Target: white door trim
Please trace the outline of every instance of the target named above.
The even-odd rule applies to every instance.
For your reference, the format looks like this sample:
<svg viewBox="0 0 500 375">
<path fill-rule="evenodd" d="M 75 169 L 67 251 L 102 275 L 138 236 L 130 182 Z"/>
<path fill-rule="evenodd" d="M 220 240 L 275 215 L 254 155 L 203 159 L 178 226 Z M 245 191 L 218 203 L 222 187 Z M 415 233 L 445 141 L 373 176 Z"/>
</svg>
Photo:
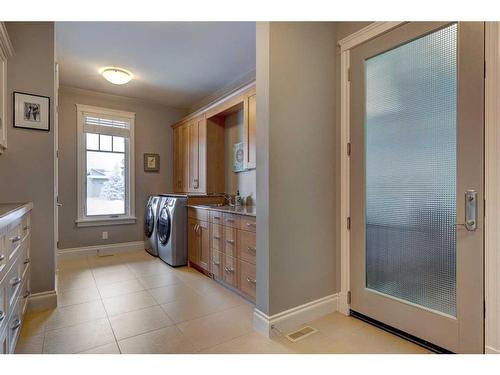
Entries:
<svg viewBox="0 0 500 375">
<path fill-rule="evenodd" d="M 349 315 L 348 292 L 350 289 L 350 262 L 349 257 L 350 251 L 349 236 L 349 232 L 347 228 L 347 219 L 350 215 L 349 200 L 349 182 L 350 178 L 349 169 L 348 144 L 350 140 L 349 128 L 350 88 L 349 78 L 350 56 L 350 49 L 355 47 L 400 25 L 406 22 L 375 22 L 362 29 L 344 38 L 338 42 L 341 53 L 340 57 L 341 71 L 341 118 L 340 129 L 341 151 L 340 182 L 340 235 L 341 257 L 341 289 L 339 297 L 339 311 L 344 314 Z"/>
<path fill-rule="evenodd" d="M 486 22 L 485 33 L 485 57 L 486 69 L 485 92 L 485 306 L 486 310 L 485 319 L 485 353 L 500 353 L 500 278 L 497 274 L 500 270 L 500 235 L 499 231 L 500 217 L 500 196 L 499 192 L 500 186 L 500 175 L 498 168 L 500 157 L 500 132 L 498 128 L 500 117 L 500 109 L 498 105 L 500 98 L 500 22 Z"/>
</svg>

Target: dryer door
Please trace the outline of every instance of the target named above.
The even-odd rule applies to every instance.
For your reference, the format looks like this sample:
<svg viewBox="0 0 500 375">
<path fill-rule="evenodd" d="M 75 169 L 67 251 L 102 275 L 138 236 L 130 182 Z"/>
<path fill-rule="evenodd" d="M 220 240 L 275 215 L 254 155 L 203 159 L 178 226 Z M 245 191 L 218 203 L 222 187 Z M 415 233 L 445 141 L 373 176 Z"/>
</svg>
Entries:
<svg viewBox="0 0 500 375">
<path fill-rule="evenodd" d="M 168 209 L 167 205 L 163 205 L 160 210 L 158 221 L 157 229 L 158 239 L 161 245 L 165 246 L 168 242 L 170 237 L 171 227 L 171 220 L 170 213 Z"/>
<path fill-rule="evenodd" d="M 145 218 L 144 225 L 144 233 L 147 238 L 149 238 L 152 236 L 154 229 L 154 219 L 155 221 L 154 214 L 154 210 L 152 205 L 148 204 L 146 208 Z"/>
</svg>

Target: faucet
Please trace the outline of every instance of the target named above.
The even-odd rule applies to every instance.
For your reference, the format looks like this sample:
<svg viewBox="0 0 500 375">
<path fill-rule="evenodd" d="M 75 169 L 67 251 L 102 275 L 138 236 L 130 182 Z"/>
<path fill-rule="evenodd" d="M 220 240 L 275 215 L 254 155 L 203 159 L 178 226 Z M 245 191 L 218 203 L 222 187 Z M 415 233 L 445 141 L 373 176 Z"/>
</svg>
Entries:
<svg viewBox="0 0 500 375">
<path fill-rule="evenodd" d="M 232 197 L 230 194 L 224 193 L 223 195 L 225 200 L 227 204 L 228 205 L 232 207 L 233 206 L 235 205 L 231 203 Z"/>
</svg>

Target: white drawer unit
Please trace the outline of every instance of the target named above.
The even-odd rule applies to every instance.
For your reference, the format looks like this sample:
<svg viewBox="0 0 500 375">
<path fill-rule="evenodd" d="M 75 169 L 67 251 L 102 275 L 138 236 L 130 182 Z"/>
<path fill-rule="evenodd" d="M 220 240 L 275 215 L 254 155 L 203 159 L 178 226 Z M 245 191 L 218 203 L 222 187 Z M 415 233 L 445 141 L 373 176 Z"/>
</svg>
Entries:
<svg viewBox="0 0 500 375">
<path fill-rule="evenodd" d="M 33 204 L 0 204 L 0 354 L 14 353 L 21 328 L 24 315 L 26 311 L 30 292 L 30 212 Z"/>
</svg>

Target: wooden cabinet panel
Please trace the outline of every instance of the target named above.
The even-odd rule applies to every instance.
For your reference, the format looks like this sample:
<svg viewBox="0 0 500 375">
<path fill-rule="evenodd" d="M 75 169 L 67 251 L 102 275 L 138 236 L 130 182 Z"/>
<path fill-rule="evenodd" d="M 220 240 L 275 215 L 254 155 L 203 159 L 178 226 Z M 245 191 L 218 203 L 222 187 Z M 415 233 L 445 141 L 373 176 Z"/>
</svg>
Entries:
<svg viewBox="0 0 500 375">
<path fill-rule="evenodd" d="M 191 218 L 203 221 L 208 221 L 209 215 L 209 210 L 193 208 L 194 207 L 188 207 L 188 217 Z"/>
<path fill-rule="evenodd" d="M 256 268 L 255 264 L 251 264 L 241 260 L 239 262 L 239 287 L 241 291 L 255 301 L 256 293 Z"/>
<path fill-rule="evenodd" d="M 229 227 L 225 226 L 227 227 L 224 227 L 224 253 L 229 256 L 236 257 L 237 255 L 236 248 L 237 250 L 237 232 L 236 228 Z"/>
<path fill-rule="evenodd" d="M 247 168 L 256 168 L 256 95 L 248 96 L 248 122 L 246 134 L 247 140 Z"/>
<path fill-rule="evenodd" d="M 197 220 L 189 216 L 188 223 L 188 258 L 191 263 L 198 264 L 199 254 L 199 243 L 198 239 L 197 230 L 198 220 Z"/>
<path fill-rule="evenodd" d="M 221 212 L 217 211 L 210 211 L 210 220 L 212 223 L 219 224 L 223 224 L 223 215 Z"/>
<path fill-rule="evenodd" d="M 242 230 L 238 230 L 238 242 L 237 240 L 238 247 L 238 258 L 253 264 L 256 264 L 256 232 L 250 232 Z"/>
<path fill-rule="evenodd" d="M 223 227 L 220 225 L 213 223 L 211 223 L 211 248 L 216 250 L 218 251 L 222 251 L 223 249 Z"/>
<path fill-rule="evenodd" d="M 224 225 L 227 226 L 237 228 L 241 227 L 240 226 L 240 215 L 239 215 L 224 213 Z"/>
<path fill-rule="evenodd" d="M 206 221 L 199 221 L 198 224 L 199 249 L 199 264 L 204 270 L 209 271 L 210 255 L 210 246 L 209 223 Z"/>
<path fill-rule="evenodd" d="M 187 127 L 188 141 L 187 143 L 188 145 L 188 192 L 194 192 L 198 190 L 199 184 L 199 140 L 198 123 L 193 120 L 192 122 L 188 123 Z"/>
<path fill-rule="evenodd" d="M 226 283 L 231 285 L 236 288 L 238 287 L 237 279 L 237 263 L 236 258 L 226 254 L 224 258 L 223 279 Z"/>
<path fill-rule="evenodd" d="M 174 192 L 181 192 L 182 184 L 182 174 L 181 151 L 180 138 L 181 128 L 177 127 L 173 129 L 173 188 Z"/>
</svg>

